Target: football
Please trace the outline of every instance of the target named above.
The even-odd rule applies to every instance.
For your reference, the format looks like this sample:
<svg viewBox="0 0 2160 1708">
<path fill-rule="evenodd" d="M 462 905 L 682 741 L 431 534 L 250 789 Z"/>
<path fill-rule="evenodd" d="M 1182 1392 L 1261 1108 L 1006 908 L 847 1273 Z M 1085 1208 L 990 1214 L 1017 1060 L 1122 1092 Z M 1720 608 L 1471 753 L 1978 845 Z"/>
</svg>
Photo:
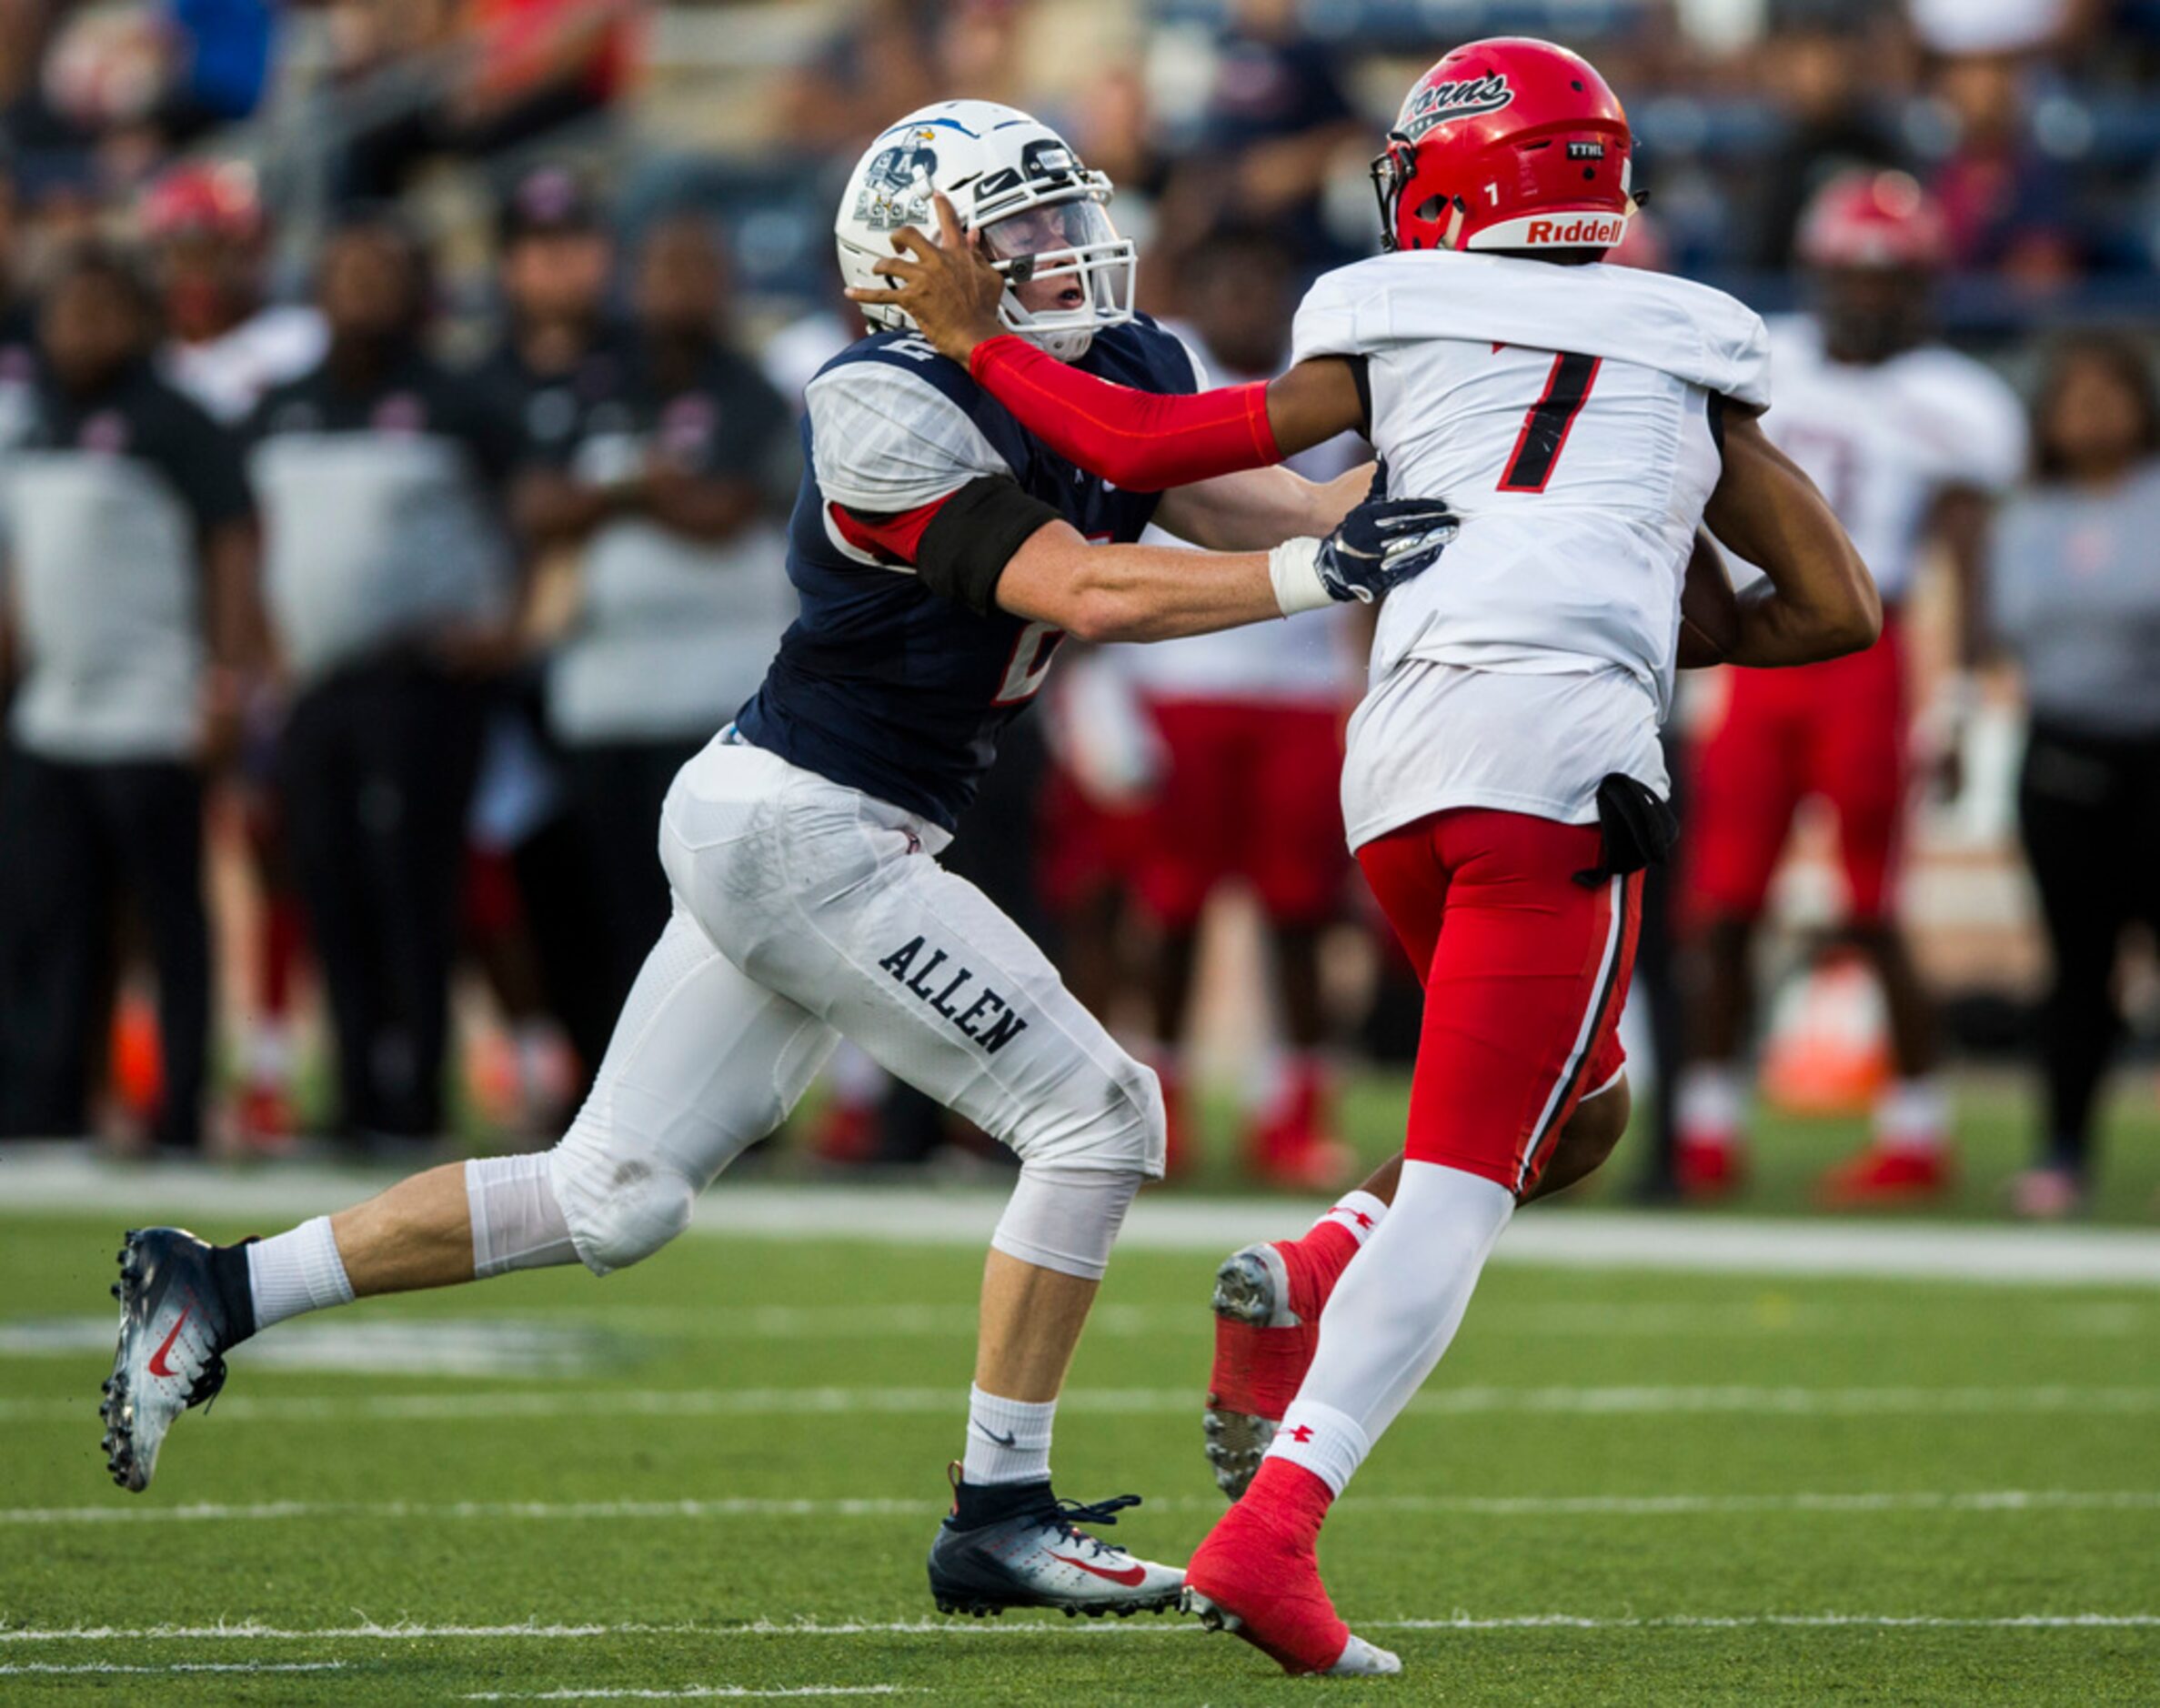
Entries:
<svg viewBox="0 0 2160 1708">
<path fill-rule="evenodd" d="M 1681 602 L 1681 620 L 1677 660 L 1680 668 L 1703 668 L 1724 662 L 1739 638 L 1738 600 L 1722 553 L 1707 533 L 1699 531 L 1685 576 Z"/>
</svg>

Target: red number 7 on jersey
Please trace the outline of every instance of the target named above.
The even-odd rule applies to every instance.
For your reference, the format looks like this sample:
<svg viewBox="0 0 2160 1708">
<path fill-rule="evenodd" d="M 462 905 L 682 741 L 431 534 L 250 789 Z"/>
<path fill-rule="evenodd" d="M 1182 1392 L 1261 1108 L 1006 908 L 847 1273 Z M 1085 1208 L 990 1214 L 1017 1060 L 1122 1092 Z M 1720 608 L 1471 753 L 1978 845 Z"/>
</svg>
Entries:
<svg viewBox="0 0 2160 1708">
<path fill-rule="evenodd" d="M 1554 357 L 1543 393 L 1525 415 L 1523 425 L 1496 490 L 1507 492 L 1542 493 L 1546 487 L 1576 417 L 1587 401 L 1602 359 L 1563 351 Z"/>
</svg>

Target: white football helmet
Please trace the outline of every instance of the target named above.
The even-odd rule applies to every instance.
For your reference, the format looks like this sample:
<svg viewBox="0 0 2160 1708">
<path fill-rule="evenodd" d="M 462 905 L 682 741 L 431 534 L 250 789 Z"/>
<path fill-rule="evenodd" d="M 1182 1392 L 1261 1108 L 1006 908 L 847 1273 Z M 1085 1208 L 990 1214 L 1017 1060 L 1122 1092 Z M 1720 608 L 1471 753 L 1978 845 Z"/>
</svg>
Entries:
<svg viewBox="0 0 2160 1708">
<path fill-rule="evenodd" d="M 1067 362 L 1084 355 L 1097 331 L 1131 320 L 1136 257 L 1132 241 L 1118 237 L 1105 210 L 1113 190 L 1107 175 L 1087 169 L 1057 133 L 1019 110 L 993 102 L 957 99 L 921 108 L 876 137 L 851 175 L 834 225 L 840 269 L 849 286 L 879 287 L 879 263 L 894 254 L 889 234 L 906 225 L 937 235 L 933 192 L 949 196 L 966 231 L 982 234 L 985 251 L 1009 283 L 1000 306 L 1000 323 Z M 1014 286 L 1066 279 L 1066 301 L 1057 307 L 1028 310 L 1019 301 Z M 862 305 L 862 314 L 874 327 L 911 327 L 912 318 L 893 305 Z"/>
</svg>

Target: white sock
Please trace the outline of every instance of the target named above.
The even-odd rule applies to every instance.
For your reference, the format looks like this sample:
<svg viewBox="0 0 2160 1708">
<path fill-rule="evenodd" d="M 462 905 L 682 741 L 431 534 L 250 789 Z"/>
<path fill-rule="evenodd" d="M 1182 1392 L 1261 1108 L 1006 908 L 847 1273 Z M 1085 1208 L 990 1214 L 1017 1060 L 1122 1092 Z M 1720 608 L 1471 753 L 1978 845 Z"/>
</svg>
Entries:
<svg viewBox="0 0 2160 1708">
<path fill-rule="evenodd" d="M 1344 1228 L 1361 1247 L 1377 1229 L 1387 1213 L 1389 1206 L 1371 1193 L 1360 1189 L 1347 1193 L 1316 1221 L 1314 1228 L 1331 1223 Z"/>
<path fill-rule="evenodd" d="M 1274 1437 L 1268 1454 L 1289 1459 L 1314 1472 L 1339 1496 L 1371 1449 L 1371 1441 L 1355 1420 L 1331 1406 L 1301 1398 L 1291 1404 Z"/>
<path fill-rule="evenodd" d="M 1512 1193 L 1493 1181 L 1442 1165 L 1406 1160 L 1391 1212 L 1338 1283 L 1321 1318 L 1319 1346 L 1307 1376 L 1267 1452 L 1306 1467 L 1339 1494 L 1370 1450 L 1437 1364 L 1459 1326 L 1482 1268 L 1515 1206 Z"/>
<path fill-rule="evenodd" d="M 1895 1080 L 1883 1093 L 1874 1112 L 1876 1140 L 1890 1149 L 1934 1153 L 1944 1147 L 1950 1124 L 1950 1100 L 1943 1082 L 1934 1076 Z"/>
<path fill-rule="evenodd" d="M 1731 1066 L 1721 1063 L 1693 1063 L 1682 1070 L 1674 1083 L 1674 1117 L 1678 1129 L 1693 1143 L 1729 1143 L 1736 1139 L 1743 1112 L 1744 1096 L 1740 1075 Z"/>
<path fill-rule="evenodd" d="M 1027 1402 L 997 1397 L 971 1385 L 969 1420 L 962 1467 L 963 1482 L 975 1486 L 1047 1481 L 1050 1475 L 1049 1460 L 1056 1402 Z"/>
<path fill-rule="evenodd" d="M 352 1302 L 355 1296 L 327 1217 L 316 1217 L 286 1232 L 246 1246 L 252 1297 L 257 1331 L 279 1321 L 311 1311 Z"/>
</svg>

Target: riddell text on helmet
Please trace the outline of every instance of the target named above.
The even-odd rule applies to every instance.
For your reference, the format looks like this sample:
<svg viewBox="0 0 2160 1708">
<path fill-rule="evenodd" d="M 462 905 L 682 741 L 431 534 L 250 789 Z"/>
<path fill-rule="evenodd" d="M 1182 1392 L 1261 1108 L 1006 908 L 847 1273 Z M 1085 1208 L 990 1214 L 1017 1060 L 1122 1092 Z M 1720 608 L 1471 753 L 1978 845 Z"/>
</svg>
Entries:
<svg viewBox="0 0 2160 1708">
<path fill-rule="evenodd" d="M 1561 220 L 1531 219 L 1524 229 L 1522 241 L 1529 245 L 1611 246 L 1621 242 L 1625 227 L 1624 218 L 1610 216 L 1596 216 Z"/>
</svg>

